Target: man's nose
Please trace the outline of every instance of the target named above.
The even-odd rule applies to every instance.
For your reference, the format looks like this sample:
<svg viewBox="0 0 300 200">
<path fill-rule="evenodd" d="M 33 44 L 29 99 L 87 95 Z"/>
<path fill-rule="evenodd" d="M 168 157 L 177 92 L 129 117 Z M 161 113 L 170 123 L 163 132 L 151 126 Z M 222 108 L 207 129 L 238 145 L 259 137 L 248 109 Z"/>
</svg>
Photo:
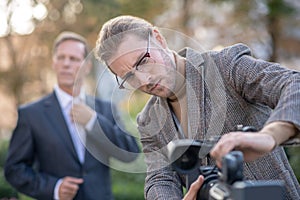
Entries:
<svg viewBox="0 0 300 200">
<path fill-rule="evenodd" d="M 135 75 L 137 79 L 140 84 L 140 86 L 146 85 L 150 83 L 152 83 L 152 74 L 143 72 L 142 73 L 140 72 L 136 72 Z"/>
<path fill-rule="evenodd" d="M 70 59 L 69 58 L 65 58 L 63 61 L 63 65 L 66 66 L 70 66 Z"/>
</svg>

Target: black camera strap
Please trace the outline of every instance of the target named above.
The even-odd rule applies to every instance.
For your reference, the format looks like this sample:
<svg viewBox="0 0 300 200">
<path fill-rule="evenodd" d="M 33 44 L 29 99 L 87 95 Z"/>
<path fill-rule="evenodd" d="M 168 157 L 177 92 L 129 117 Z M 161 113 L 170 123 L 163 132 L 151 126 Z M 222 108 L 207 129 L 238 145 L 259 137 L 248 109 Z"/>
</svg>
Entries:
<svg viewBox="0 0 300 200">
<path fill-rule="evenodd" d="M 180 123 L 178 119 L 172 109 L 171 108 L 171 112 L 174 123 L 178 133 L 179 139 L 186 139 L 186 137 L 184 133 Z"/>
</svg>

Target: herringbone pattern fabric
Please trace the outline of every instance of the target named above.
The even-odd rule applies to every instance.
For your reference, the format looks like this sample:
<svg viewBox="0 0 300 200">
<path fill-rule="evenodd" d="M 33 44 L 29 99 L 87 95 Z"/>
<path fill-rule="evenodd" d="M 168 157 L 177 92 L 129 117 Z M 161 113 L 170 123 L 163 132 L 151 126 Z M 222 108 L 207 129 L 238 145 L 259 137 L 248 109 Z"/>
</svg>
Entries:
<svg viewBox="0 0 300 200">
<path fill-rule="evenodd" d="M 251 125 L 260 130 L 265 123 L 281 120 L 292 122 L 300 129 L 300 72 L 290 71 L 277 64 L 254 59 L 251 55 L 250 49 L 241 43 L 227 48 L 220 52 L 208 52 L 201 54 L 191 49 L 186 49 L 180 53 L 187 59 L 186 72 L 189 123 L 190 127 L 189 138 L 198 139 L 205 139 L 217 136 L 235 130 L 237 125 Z M 146 180 L 145 193 L 146 198 L 150 200 L 157 199 L 182 199 L 181 181 L 178 175 L 174 174 L 169 165 L 166 146 L 172 140 L 179 139 L 179 135 L 176 130 L 168 104 L 166 100 L 153 96 L 138 117 L 138 126 L 141 136 L 148 172 Z M 291 200 L 300 199 L 300 188 L 283 149 L 279 147 L 271 153 L 253 162 L 244 164 L 244 178 L 253 180 L 278 179 L 284 180 L 286 185 L 285 198 Z M 203 164 L 212 165 L 214 161 L 204 158 Z"/>
</svg>

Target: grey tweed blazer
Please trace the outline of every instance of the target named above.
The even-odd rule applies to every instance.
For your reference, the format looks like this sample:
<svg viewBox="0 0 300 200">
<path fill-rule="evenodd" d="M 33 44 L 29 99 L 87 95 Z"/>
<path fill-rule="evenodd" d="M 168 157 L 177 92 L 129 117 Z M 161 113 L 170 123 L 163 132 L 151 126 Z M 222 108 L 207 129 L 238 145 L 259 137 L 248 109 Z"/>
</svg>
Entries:
<svg viewBox="0 0 300 200">
<path fill-rule="evenodd" d="M 267 123 L 280 120 L 291 122 L 300 130 L 300 73 L 286 69 L 278 64 L 255 59 L 251 55 L 250 49 L 241 43 L 224 49 L 219 52 L 210 52 L 200 53 L 191 49 L 185 49 L 179 53 L 187 59 L 186 68 L 186 77 L 188 97 L 188 116 L 189 128 L 188 135 L 189 139 L 199 139 L 203 140 L 235 130 L 237 125 L 251 125 L 260 130 Z M 147 166 L 147 174 L 145 186 L 145 198 L 150 200 L 159 199 L 181 199 L 183 195 L 182 190 L 183 180 L 171 169 L 167 156 L 167 145 L 170 141 L 183 138 L 177 130 L 169 107 L 166 99 L 153 96 L 139 115 L 137 119 Z M 282 147 L 278 147 L 274 151 L 255 161 L 244 164 L 244 178 L 251 180 L 260 180 L 279 179 L 285 182 L 284 198 L 292 200 L 300 199 L 300 187 Z M 206 158 L 202 160 L 203 165 L 213 165 L 214 161 Z"/>
</svg>

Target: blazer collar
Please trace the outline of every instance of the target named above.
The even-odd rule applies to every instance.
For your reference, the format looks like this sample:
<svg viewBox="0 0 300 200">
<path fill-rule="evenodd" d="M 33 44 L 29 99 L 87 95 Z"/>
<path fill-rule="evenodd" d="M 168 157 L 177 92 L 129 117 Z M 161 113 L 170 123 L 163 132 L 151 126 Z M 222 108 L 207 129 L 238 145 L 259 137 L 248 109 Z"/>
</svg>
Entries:
<svg viewBox="0 0 300 200">
<path fill-rule="evenodd" d="M 187 63 L 188 61 L 187 65 L 193 66 L 196 67 L 200 66 L 204 63 L 204 59 L 201 54 L 201 52 L 195 50 L 188 47 L 184 48 L 178 52 L 179 55 L 183 57 L 187 58 Z"/>
</svg>

